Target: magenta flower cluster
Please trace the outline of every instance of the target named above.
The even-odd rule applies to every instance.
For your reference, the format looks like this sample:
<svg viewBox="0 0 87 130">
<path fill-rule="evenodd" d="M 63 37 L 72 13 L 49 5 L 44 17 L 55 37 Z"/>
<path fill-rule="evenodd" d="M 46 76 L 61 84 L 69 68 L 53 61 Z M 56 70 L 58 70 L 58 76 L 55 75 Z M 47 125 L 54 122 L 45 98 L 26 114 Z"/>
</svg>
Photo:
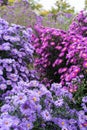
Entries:
<svg viewBox="0 0 87 130">
<path fill-rule="evenodd" d="M 40 73 L 43 78 L 43 82 L 46 83 L 49 79 L 49 83 L 54 82 L 60 82 L 61 80 L 61 75 L 66 72 L 68 68 L 71 65 L 66 65 L 67 60 L 66 57 L 68 49 L 70 44 L 69 39 L 67 39 L 67 33 L 65 31 L 52 28 L 40 26 L 35 26 L 36 35 L 33 39 L 35 49 L 37 57 L 36 59 L 35 57 L 35 64 L 34 64 L 37 69 Z"/>
<path fill-rule="evenodd" d="M 76 16 L 74 20 L 70 26 L 70 29 L 69 30 L 74 34 L 79 34 L 83 36 L 83 37 L 87 37 L 87 12 L 83 11 L 82 11 L 79 13 L 80 14 Z"/>
<path fill-rule="evenodd" d="M 62 82 L 63 85 L 65 82 L 69 82 L 74 78 L 75 78 L 80 75 L 86 75 L 87 67 L 87 39 L 86 35 L 85 35 L 83 35 L 83 31 L 79 30 L 81 31 L 78 30 L 79 27 L 84 28 L 84 25 L 86 29 L 86 13 L 82 12 L 80 12 L 80 14 L 76 17 L 78 21 L 77 22 L 78 27 L 74 27 L 73 22 L 71 25 L 69 30 L 65 32 L 65 31 L 52 28 L 45 27 L 39 26 L 35 26 L 36 36 L 34 37 L 34 41 L 33 41 L 36 52 L 37 58 L 35 58 L 35 66 L 40 73 L 40 75 L 42 78 L 44 83 L 61 82 Z M 87 31 L 85 29 L 85 33 L 86 34 Z M 81 26 L 79 25 L 80 23 L 81 25 Z M 82 32 L 80 34 L 80 31 Z M 85 24 L 84 22 L 85 20 Z"/>
</svg>

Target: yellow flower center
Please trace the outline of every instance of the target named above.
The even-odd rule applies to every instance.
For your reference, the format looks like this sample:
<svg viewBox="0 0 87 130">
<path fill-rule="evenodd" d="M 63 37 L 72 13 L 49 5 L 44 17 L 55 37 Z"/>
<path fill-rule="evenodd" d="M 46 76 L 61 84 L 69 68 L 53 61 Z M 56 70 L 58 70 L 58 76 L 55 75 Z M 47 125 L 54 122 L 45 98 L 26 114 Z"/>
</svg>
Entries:
<svg viewBox="0 0 87 130">
<path fill-rule="evenodd" d="M 60 124 L 64 125 L 66 123 L 63 122 Z"/>
<path fill-rule="evenodd" d="M 27 127 L 30 128 L 30 124 L 27 124 Z"/>
<path fill-rule="evenodd" d="M 33 101 L 36 102 L 37 101 L 36 97 L 33 97 Z"/>
</svg>

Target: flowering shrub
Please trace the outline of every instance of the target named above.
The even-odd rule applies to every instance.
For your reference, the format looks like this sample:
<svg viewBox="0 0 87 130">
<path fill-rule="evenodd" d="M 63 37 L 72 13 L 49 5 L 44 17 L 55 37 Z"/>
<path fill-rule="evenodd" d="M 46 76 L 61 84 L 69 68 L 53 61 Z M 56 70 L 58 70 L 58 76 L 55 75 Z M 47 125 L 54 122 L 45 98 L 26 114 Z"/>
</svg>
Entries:
<svg viewBox="0 0 87 130">
<path fill-rule="evenodd" d="M 62 31 L 64 30 L 59 30 L 51 28 L 46 27 L 36 26 L 35 30 L 36 32 L 36 36 L 34 39 L 34 45 L 36 49 L 37 56 L 38 56 L 35 61 L 35 66 L 40 69 L 39 71 L 44 78 L 45 76 L 44 80 L 48 80 L 48 79 L 54 82 L 59 82 L 61 81 L 63 83 L 69 81 L 70 81 L 77 76 L 78 76 L 81 74 L 86 75 L 86 64 L 87 58 L 86 53 L 87 51 L 86 42 L 87 41 L 86 34 L 84 38 L 83 39 L 83 34 L 80 33 L 81 30 L 77 32 L 76 33 L 76 29 L 80 28 L 80 25 L 78 25 L 78 28 L 72 28 L 71 27 L 73 27 L 73 23 L 70 28 L 70 30 L 66 32 Z M 80 15 L 82 14 L 79 14 L 77 18 L 78 18 L 77 24 L 78 23 L 79 23 Z M 80 21 L 83 22 L 85 20 L 83 18 L 83 21 L 81 19 Z M 86 25 L 86 20 L 85 21 L 85 27 Z M 83 24 L 81 24 L 82 26 L 83 29 Z M 86 16 L 84 16 L 85 18 L 86 19 Z M 83 13 L 82 11 L 81 13 Z"/>
<path fill-rule="evenodd" d="M 70 39 L 68 38 L 67 40 L 67 33 L 65 31 L 59 30 L 52 28 L 40 26 L 36 26 L 35 28 L 36 34 L 36 38 L 35 36 L 33 41 L 37 56 L 38 56 L 35 60 L 35 65 L 37 69 L 38 71 L 39 69 L 40 74 L 42 77 L 43 78 L 44 76 L 44 80 L 46 83 L 48 81 L 45 81 L 46 80 L 48 80 L 52 82 L 60 82 L 60 78 L 63 73 L 65 73 L 70 65 L 69 63 L 67 66 L 66 62 L 67 62 L 66 56 L 68 51 L 68 48 L 70 44 Z"/>
<path fill-rule="evenodd" d="M 79 74 L 85 74 L 86 68 L 86 63 L 85 65 L 86 59 L 86 40 L 87 38 L 83 38 L 82 36 L 78 35 L 74 36 L 76 35 L 68 35 L 70 36 L 72 40 L 72 44 L 70 44 L 69 48 L 68 46 L 67 56 L 66 54 L 67 62 L 66 64 L 69 65 L 67 64 L 72 64 L 68 69 L 68 70 L 64 78 L 66 81 L 70 81 L 73 77 L 74 78 Z M 72 37 L 73 36 L 75 37 Z"/>
<path fill-rule="evenodd" d="M 62 82 L 65 81 L 65 83 L 69 84 L 67 86 L 69 87 L 70 85 L 70 91 L 72 92 L 77 91 L 77 87 L 79 90 L 77 83 L 78 85 L 79 81 L 75 84 L 74 82 L 74 87 L 72 83 L 74 79 L 77 80 L 77 79 L 81 80 L 81 78 L 79 79 L 80 76 L 84 78 L 85 82 L 87 78 L 86 74 L 87 72 L 87 39 L 86 32 L 87 31 L 82 29 L 84 28 L 86 29 L 86 23 L 87 25 L 86 16 L 86 12 L 80 12 L 76 18 L 77 18 L 76 25 L 77 23 L 77 27 L 72 24 L 71 25 L 69 32 L 68 31 L 68 36 L 71 37 L 72 44 L 68 47 L 67 56 L 66 54 L 67 62 L 66 64 L 68 64 L 66 65 L 71 64 L 71 65 L 67 70 L 67 71 L 64 75 L 63 74 L 61 78 Z M 85 92 L 87 90 L 85 85 L 85 91 L 84 90 L 83 95 L 85 95 Z M 84 84 L 82 82 L 84 81 L 80 82 L 84 87 Z M 80 90 L 79 93 L 81 90 L 80 88 Z M 86 82 L 85 83 L 86 85 Z"/>
<path fill-rule="evenodd" d="M 31 72 L 28 68 L 28 64 L 29 65 L 32 63 L 33 59 L 33 55 L 34 49 L 30 43 L 31 42 L 32 30 L 30 28 L 26 29 L 23 27 L 19 25 L 15 25 L 15 24 L 10 26 L 7 22 L 2 19 L 0 19 L 0 93 L 3 93 L 9 90 L 17 84 L 17 82 L 22 80 L 26 82 L 33 78 L 34 76 L 32 72 L 32 69 Z"/>
</svg>

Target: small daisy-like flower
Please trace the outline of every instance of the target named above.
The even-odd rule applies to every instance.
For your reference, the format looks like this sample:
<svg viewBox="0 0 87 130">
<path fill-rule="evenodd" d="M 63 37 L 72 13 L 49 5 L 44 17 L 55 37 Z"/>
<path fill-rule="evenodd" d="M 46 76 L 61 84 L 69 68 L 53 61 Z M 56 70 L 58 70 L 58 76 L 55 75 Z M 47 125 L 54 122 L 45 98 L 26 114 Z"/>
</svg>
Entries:
<svg viewBox="0 0 87 130">
<path fill-rule="evenodd" d="M 27 96 L 23 93 L 18 93 L 18 94 L 12 97 L 13 98 L 13 102 L 16 106 L 18 104 L 22 104 L 27 100 Z"/>
<path fill-rule="evenodd" d="M 59 99 L 53 103 L 58 107 L 61 107 L 62 106 L 64 102 L 63 99 Z"/>
<path fill-rule="evenodd" d="M 43 119 L 46 121 L 50 121 L 52 117 L 51 116 L 51 115 L 48 110 L 44 110 L 41 114 Z"/>
<path fill-rule="evenodd" d="M 10 130 L 11 125 L 12 127 L 13 121 L 9 116 L 7 117 L 3 117 L 0 123 L 2 124 L 1 127 L 1 129 L 8 130 Z"/>
</svg>

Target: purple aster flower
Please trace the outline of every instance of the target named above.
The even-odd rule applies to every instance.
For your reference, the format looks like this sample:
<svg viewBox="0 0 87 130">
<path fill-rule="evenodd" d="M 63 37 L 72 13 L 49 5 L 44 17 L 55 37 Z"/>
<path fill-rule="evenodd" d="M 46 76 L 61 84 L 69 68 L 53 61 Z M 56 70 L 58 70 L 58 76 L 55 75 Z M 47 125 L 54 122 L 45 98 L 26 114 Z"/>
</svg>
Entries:
<svg viewBox="0 0 87 130">
<path fill-rule="evenodd" d="M 63 99 L 61 98 L 59 99 L 53 103 L 57 106 L 55 107 L 61 107 L 64 103 Z"/>
<path fill-rule="evenodd" d="M 70 130 L 65 126 L 63 126 L 61 130 Z"/>
<path fill-rule="evenodd" d="M 50 121 L 52 119 L 51 115 L 48 110 L 45 110 L 41 112 L 42 118 L 46 121 Z"/>
<path fill-rule="evenodd" d="M 84 123 L 85 121 L 84 111 L 79 111 L 78 116 L 79 119 L 78 119 L 80 123 Z"/>
<path fill-rule="evenodd" d="M 82 103 L 81 105 L 85 112 L 87 112 L 87 103 Z"/>
<path fill-rule="evenodd" d="M 21 123 L 20 126 L 24 129 L 28 130 L 32 130 L 33 126 L 34 127 L 32 122 L 30 121 L 25 121 Z"/>
<path fill-rule="evenodd" d="M 15 74 L 11 74 L 7 76 L 10 77 L 8 78 L 15 82 L 19 81 L 18 80 L 18 78 L 19 76 Z"/>
<path fill-rule="evenodd" d="M 27 96 L 23 93 L 20 93 L 20 91 L 18 94 L 12 97 L 14 105 L 26 103 L 24 102 L 27 100 Z"/>
<path fill-rule="evenodd" d="M 3 130 L 9 130 L 11 127 L 14 121 L 13 121 L 11 117 L 7 116 L 8 117 L 3 117 L 1 120 L 1 125 L 2 123 L 1 128 Z"/>
<path fill-rule="evenodd" d="M 7 72 L 11 72 L 12 71 L 12 67 L 10 65 L 6 65 L 6 70 Z"/>
<path fill-rule="evenodd" d="M 29 82 L 28 86 L 31 87 L 38 87 L 39 83 L 37 80 L 33 80 Z"/>
<path fill-rule="evenodd" d="M 0 65 L 0 75 L 3 75 L 3 69 Z"/>
<path fill-rule="evenodd" d="M 51 89 L 52 91 L 56 91 L 61 88 L 62 88 L 62 84 L 54 83 L 51 85 Z"/>
<path fill-rule="evenodd" d="M 7 87 L 7 85 L 3 83 L 4 84 L 0 84 L 0 88 L 1 90 L 5 90 Z"/>
<path fill-rule="evenodd" d="M 18 126 L 20 123 L 21 122 L 20 119 L 14 116 L 12 118 L 13 122 L 12 127 L 14 128 L 18 127 Z"/>
<path fill-rule="evenodd" d="M 10 48 L 10 43 L 9 42 L 7 43 L 3 43 L 2 48 L 3 50 L 8 51 L 12 48 Z"/>
<path fill-rule="evenodd" d="M 70 125 L 68 126 L 68 130 L 78 130 L 77 127 L 78 126 Z"/>
<path fill-rule="evenodd" d="M 4 104 L 1 108 L 1 112 L 7 112 L 11 110 L 11 106 L 8 104 Z"/>
<path fill-rule="evenodd" d="M 23 103 L 20 107 L 21 112 L 24 114 L 28 114 L 31 110 L 30 108 L 31 108 L 30 102 L 28 101 L 27 101 Z"/>
<path fill-rule="evenodd" d="M 83 97 L 82 101 L 85 103 L 87 103 L 87 96 Z"/>
<path fill-rule="evenodd" d="M 71 125 L 78 123 L 76 122 L 78 121 L 74 119 L 70 119 L 69 122 Z"/>
<path fill-rule="evenodd" d="M 29 95 L 30 102 L 34 103 L 38 103 L 40 100 L 39 94 L 38 93 L 33 91 L 33 93 L 32 91 Z"/>
<path fill-rule="evenodd" d="M 61 128 L 66 127 L 67 129 L 68 124 L 68 120 L 66 119 L 57 118 L 57 122 L 56 122 L 59 127 Z"/>
</svg>

